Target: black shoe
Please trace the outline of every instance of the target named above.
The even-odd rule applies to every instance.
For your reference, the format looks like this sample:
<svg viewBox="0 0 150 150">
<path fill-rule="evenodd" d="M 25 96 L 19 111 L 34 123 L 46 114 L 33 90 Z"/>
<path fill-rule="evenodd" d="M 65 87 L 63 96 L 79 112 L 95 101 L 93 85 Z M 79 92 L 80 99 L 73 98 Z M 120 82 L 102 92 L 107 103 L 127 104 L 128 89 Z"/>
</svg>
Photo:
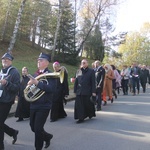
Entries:
<svg viewBox="0 0 150 150">
<path fill-rule="evenodd" d="M 81 123 L 85 120 L 80 120 L 80 119 L 75 123 Z"/>
<path fill-rule="evenodd" d="M 15 143 L 17 140 L 17 136 L 19 132 L 18 130 L 15 130 L 15 132 L 13 136 L 13 139 L 12 144 L 16 144 Z"/>
<path fill-rule="evenodd" d="M 113 103 L 113 97 L 111 100 L 111 103 Z"/>
<path fill-rule="evenodd" d="M 22 118 L 19 118 L 19 119 L 15 121 L 18 122 L 25 120 Z"/>
<path fill-rule="evenodd" d="M 50 122 L 54 122 L 58 120 L 57 119 L 54 119 L 50 120 Z"/>
<path fill-rule="evenodd" d="M 48 148 L 50 146 L 50 142 L 53 137 L 53 136 L 54 135 L 50 134 L 49 139 L 45 141 L 46 143 L 45 142 L 45 147 L 43 148 Z"/>
<path fill-rule="evenodd" d="M 96 109 L 98 110 L 96 111 L 101 111 L 101 107 Z"/>
<path fill-rule="evenodd" d="M 107 105 L 107 102 L 105 100 L 103 106 Z"/>
</svg>

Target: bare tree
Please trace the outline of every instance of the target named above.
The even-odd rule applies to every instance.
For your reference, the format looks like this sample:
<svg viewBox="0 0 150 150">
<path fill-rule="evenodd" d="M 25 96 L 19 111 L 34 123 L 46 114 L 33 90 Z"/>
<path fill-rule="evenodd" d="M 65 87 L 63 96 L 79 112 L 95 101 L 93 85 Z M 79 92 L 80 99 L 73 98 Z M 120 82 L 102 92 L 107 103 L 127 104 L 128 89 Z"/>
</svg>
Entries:
<svg viewBox="0 0 150 150">
<path fill-rule="evenodd" d="M 11 37 L 10 46 L 9 44 L 8 52 L 11 52 L 13 50 L 16 40 L 17 35 L 19 28 L 19 27 L 21 20 L 22 12 L 23 12 L 26 0 L 22 0 L 18 13 L 15 25 L 12 38 Z"/>
<path fill-rule="evenodd" d="M 95 1 L 95 6 L 97 7 L 93 8 L 92 9 L 91 4 L 89 8 L 89 0 L 88 1 L 88 8 L 87 6 L 88 12 L 88 17 L 89 15 L 89 10 L 91 15 L 92 13 L 93 18 L 92 19 L 91 27 L 90 25 L 89 29 L 79 45 L 77 52 L 78 53 L 80 52 L 83 47 L 83 46 L 92 30 L 94 27 L 97 21 L 98 21 L 102 18 L 101 17 L 107 14 L 109 9 L 110 9 L 111 6 L 117 5 L 117 0 L 95 0 L 94 3 Z"/>
<path fill-rule="evenodd" d="M 63 1 L 59 0 L 59 13 L 57 19 L 57 24 L 55 33 L 54 42 L 53 48 L 52 51 L 51 60 L 53 61 L 54 60 L 56 45 L 57 39 L 60 26 L 60 24 L 62 13 L 62 4 L 61 6 L 62 2 Z"/>
<path fill-rule="evenodd" d="M 4 41 L 5 37 L 6 30 L 8 22 L 8 17 L 11 9 L 9 8 L 11 8 L 12 0 L 10 0 L 8 4 L 8 6 L 5 19 L 4 26 L 3 27 L 1 40 Z"/>
</svg>

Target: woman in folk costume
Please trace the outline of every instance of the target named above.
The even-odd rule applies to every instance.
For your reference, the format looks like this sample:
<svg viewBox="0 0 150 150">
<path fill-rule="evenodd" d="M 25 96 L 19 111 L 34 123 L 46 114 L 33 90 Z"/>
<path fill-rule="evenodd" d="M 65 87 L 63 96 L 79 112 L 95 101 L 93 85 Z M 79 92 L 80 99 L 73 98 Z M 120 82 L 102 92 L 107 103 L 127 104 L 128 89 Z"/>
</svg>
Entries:
<svg viewBox="0 0 150 150">
<path fill-rule="evenodd" d="M 109 100 L 111 100 L 111 103 L 113 103 L 113 99 L 112 88 L 112 81 L 114 78 L 114 73 L 111 66 L 109 64 L 105 64 L 104 66 L 105 72 L 104 84 L 103 91 L 103 97 L 104 105 L 108 104 L 107 103 L 106 97 L 108 96 Z"/>
</svg>

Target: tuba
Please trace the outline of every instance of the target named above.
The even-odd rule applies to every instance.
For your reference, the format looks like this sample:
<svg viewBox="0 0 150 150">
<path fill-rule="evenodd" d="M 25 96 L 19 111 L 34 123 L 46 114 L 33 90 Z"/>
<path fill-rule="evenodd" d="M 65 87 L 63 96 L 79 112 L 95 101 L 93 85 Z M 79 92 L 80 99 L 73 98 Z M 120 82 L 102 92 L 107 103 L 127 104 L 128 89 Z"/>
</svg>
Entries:
<svg viewBox="0 0 150 150">
<path fill-rule="evenodd" d="M 33 84 L 34 85 L 27 85 L 25 89 L 24 90 L 24 96 L 26 100 L 26 101 L 33 102 L 40 98 L 45 92 L 46 91 L 43 91 L 37 87 L 37 86 Z M 48 85 L 48 81 L 47 78 L 60 78 L 60 82 L 63 83 L 64 77 L 64 71 L 62 68 L 60 72 L 59 72 L 48 73 L 42 74 L 36 77 L 35 79 L 37 79 L 39 81 L 46 82 Z M 28 74 L 29 78 L 34 78 L 33 76 L 29 75 Z"/>
</svg>

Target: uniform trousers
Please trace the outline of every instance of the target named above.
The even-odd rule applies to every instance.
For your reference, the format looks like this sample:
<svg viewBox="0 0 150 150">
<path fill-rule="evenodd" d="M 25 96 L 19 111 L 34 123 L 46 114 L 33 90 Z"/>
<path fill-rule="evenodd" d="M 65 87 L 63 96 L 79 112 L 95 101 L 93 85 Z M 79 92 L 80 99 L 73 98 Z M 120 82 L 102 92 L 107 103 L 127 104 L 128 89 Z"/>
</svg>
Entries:
<svg viewBox="0 0 150 150">
<path fill-rule="evenodd" d="M 35 143 L 34 143 L 36 150 L 42 150 L 44 141 L 47 141 L 51 135 L 52 134 L 47 133 L 44 129 L 44 125 L 46 122 L 47 118 L 49 114 L 50 109 L 30 109 L 30 125 L 31 129 L 35 134 Z"/>
<path fill-rule="evenodd" d="M 16 130 L 14 130 L 14 129 L 9 127 L 9 126 L 5 124 L 5 120 L 6 120 L 10 111 L 12 105 L 12 101 L 11 103 L 0 103 L 0 149 L 4 148 L 4 133 L 8 134 L 9 136 L 13 136 Z"/>
</svg>

